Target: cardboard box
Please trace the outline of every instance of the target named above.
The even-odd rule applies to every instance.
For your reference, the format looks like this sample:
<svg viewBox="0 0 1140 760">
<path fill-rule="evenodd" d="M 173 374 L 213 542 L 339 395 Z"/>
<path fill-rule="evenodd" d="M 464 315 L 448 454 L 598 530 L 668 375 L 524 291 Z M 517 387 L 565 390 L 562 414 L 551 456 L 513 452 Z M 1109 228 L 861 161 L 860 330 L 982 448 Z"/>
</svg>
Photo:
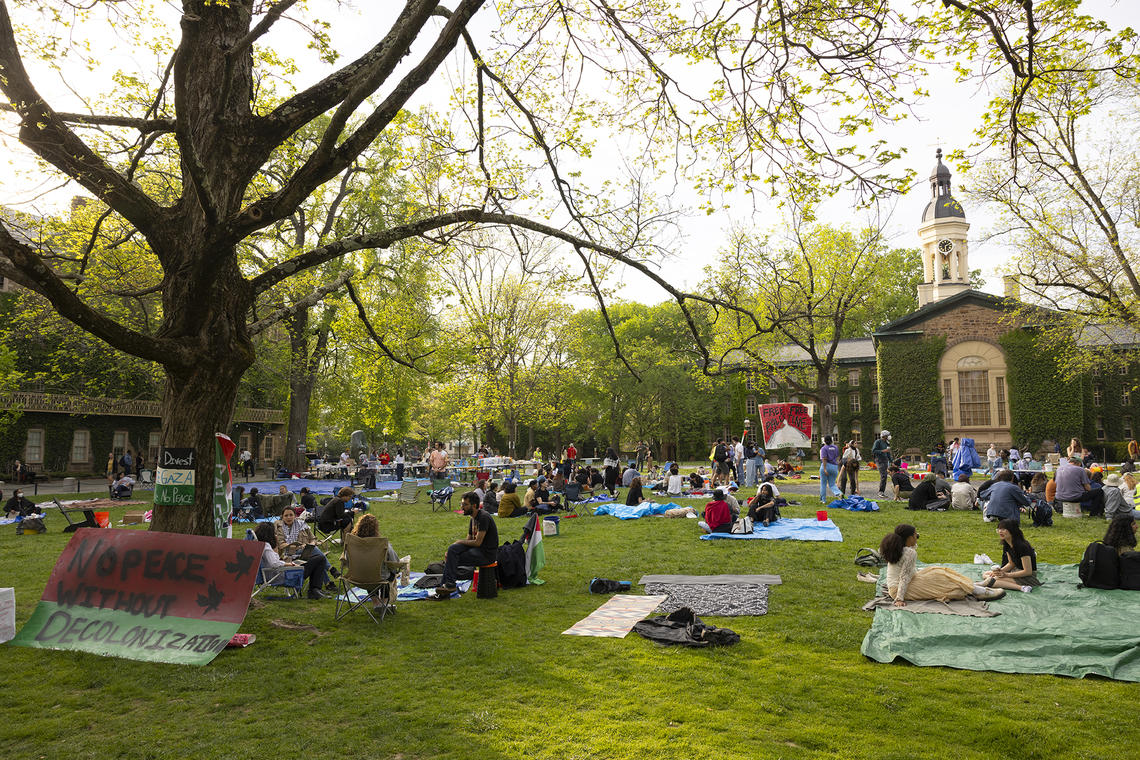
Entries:
<svg viewBox="0 0 1140 760">
<path fill-rule="evenodd" d="M 145 511 L 139 510 L 141 511 L 127 511 L 124 515 L 122 522 L 127 525 L 140 524 L 145 523 Z"/>
</svg>

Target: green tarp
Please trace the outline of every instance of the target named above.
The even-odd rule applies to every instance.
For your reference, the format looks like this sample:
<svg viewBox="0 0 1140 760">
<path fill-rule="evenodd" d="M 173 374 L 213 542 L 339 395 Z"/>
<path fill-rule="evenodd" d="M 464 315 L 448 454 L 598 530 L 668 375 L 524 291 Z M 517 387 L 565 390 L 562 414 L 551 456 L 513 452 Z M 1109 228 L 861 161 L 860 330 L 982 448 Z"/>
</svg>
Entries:
<svg viewBox="0 0 1140 760">
<path fill-rule="evenodd" d="M 902 658 L 918 666 L 937 666 L 1015 673 L 1052 674 L 1077 677 L 1093 674 L 1124 681 L 1140 681 L 1140 591 L 1108 590 L 1078 588 L 1077 565 L 1039 565 L 1038 576 L 1043 584 L 1031 593 L 1008 591 L 1006 597 L 988 604 L 1001 615 L 988 618 L 964 617 L 939 614 L 918 614 L 900 610 L 878 609 L 860 650 L 864 655 L 882 663 Z M 984 567 L 976 565 L 948 565 L 977 580 Z"/>
</svg>

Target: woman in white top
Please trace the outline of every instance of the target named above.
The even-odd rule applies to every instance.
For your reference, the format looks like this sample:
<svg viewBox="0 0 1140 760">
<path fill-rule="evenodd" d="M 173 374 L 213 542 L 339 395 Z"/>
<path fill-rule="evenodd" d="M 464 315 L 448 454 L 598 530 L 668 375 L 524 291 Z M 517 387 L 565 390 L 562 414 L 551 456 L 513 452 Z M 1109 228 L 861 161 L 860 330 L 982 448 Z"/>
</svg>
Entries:
<svg viewBox="0 0 1140 760">
<path fill-rule="evenodd" d="M 894 600 L 894 607 L 904 607 L 907 601 L 933 600 L 946 601 L 962 599 L 971 594 L 981 601 L 1000 598 L 1006 593 L 1001 589 L 987 589 L 950 568 L 932 565 L 916 569 L 917 556 L 916 547 L 919 534 L 914 525 L 900 524 L 882 539 L 880 546 L 880 554 L 887 563 L 886 581 L 888 592 Z"/>
<path fill-rule="evenodd" d="M 682 494 L 683 490 L 683 479 L 679 472 L 679 467 L 675 464 L 670 468 L 667 487 L 667 495 L 678 496 Z"/>
</svg>

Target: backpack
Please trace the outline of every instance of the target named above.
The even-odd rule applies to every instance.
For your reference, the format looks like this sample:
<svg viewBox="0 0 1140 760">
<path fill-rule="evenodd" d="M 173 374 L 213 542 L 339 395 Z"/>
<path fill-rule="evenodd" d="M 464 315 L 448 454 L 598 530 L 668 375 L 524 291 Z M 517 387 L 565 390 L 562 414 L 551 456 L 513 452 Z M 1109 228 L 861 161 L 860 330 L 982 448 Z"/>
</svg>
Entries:
<svg viewBox="0 0 1140 760">
<path fill-rule="evenodd" d="M 1096 541 L 1088 545 L 1079 564 L 1078 573 L 1084 587 L 1104 589 L 1115 589 L 1120 587 L 1119 580 L 1119 562 L 1116 550 L 1100 541 Z"/>
<path fill-rule="evenodd" d="M 870 567 L 881 567 L 887 564 L 882 558 L 878 551 L 865 547 L 858 550 L 854 563 L 859 566 Z"/>
<path fill-rule="evenodd" d="M 718 462 L 723 462 L 727 460 L 727 450 L 724 444 L 719 444 L 715 447 L 714 454 L 714 460 Z"/>
<path fill-rule="evenodd" d="M 1030 510 L 1033 520 L 1033 527 L 1053 527 L 1053 509 L 1051 505 L 1043 499 L 1031 499 L 1031 505 Z"/>
<path fill-rule="evenodd" d="M 1119 588 L 1130 590 L 1140 590 L 1140 552 L 1134 551 L 1126 551 L 1118 556 L 1119 570 Z"/>
<path fill-rule="evenodd" d="M 16 532 L 18 536 L 26 533 L 34 533 L 39 534 L 46 533 L 47 530 L 42 518 L 34 517 L 24 517 L 21 521 L 16 524 Z"/>
<path fill-rule="evenodd" d="M 525 560 L 525 550 L 521 539 L 506 543 L 499 547 L 497 555 L 498 571 L 498 580 L 503 589 L 521 587 L 527 585 L 527 576 Z"/>
</svg>

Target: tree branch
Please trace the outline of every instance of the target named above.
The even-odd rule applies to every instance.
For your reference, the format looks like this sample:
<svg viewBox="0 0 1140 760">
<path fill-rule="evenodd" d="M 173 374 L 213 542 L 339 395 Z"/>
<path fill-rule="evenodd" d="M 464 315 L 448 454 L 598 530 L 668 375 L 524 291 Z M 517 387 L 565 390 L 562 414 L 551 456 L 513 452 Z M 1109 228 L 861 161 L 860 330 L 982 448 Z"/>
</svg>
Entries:
<svg viewBox="0 0 1140 760">
<path fill-rule="evenodd" d="M 433 354 L 434 350 L 422 355 L 413 358 L 410 362 L 396 356 L 387 346 L 374 329 L 368 317 L 365 309 L 350 281 L 346 281 L 345 285 L 348 295 L 357 307 L 358 315 L 371 338 L 386 356 L 391 360 L 422 374 L 428 375 L 437 374 L 428 372 L 420 367 L 416 366 L 415 361 L 425 358 Z"/>
</svg>

